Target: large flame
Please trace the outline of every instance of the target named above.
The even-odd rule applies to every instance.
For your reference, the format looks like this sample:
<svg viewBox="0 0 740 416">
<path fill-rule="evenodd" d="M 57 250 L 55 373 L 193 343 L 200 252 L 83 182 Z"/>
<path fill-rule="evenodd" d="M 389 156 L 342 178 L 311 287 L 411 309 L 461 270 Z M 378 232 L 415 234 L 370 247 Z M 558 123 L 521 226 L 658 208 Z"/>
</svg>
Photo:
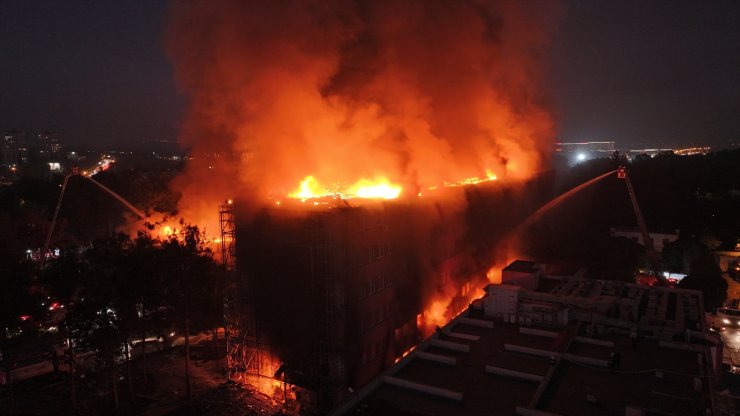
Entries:
<svg viewBox="0 0 740 416">
<path fill-rule="evenodd" d="M 348 0 L 239 1 L 217 0 L 205 2 L 173 2 L 167 48 L 174 63 L 177 83 L 189 100 L 179 139 L 192 153 L 185 170 L 174 182 L 181 195 L 179 214 L 211 230 L 218 230 L 217 206 L 228 197 L 236 197 L 249 206 L 280 205 L 285 198 L 307 202 L 306 207 L 319 205 L 322 198 L 361 199 L 389 199 L 419 197 L 444 188 L 474 185 L 498 180 L 512 182 L 528 179 L 539 171 L 551 147 L 554 125 L 541 84 L 542 54 L 559 15 L 557 2 L 538 2 L 455 0 L 354 1 Z M 458 287 L 465 278 L 471 285 L 484 282 L 483 271 L 476 281 L 466 275 L 443 290 L 433 290 L 430 277 L 416 293 L 426 306 L 418 319 L 425 334 L 448 321 L 481 293 L 474 287 Z M 464 222 L 465 215 L 450 217 L 450 210 L 436 206 L 440 222 Z M 423 272 L 434 273 L 431 264 Z M 453 201 L 462 206 L 464 197 Z M 463 230 L 455 238 L 464 240 Z"/>
<path fill-rule="evenodd" d="M 336 185 L 332 187 L 326 187 L 322 185 L 316 180 L 314 176 L 309 175 L 302 180 L 298 189 L 288 195 L 291 198 L 303 201 L 310 199 L 328 197 L 337 197 L 343 199 L 353 199 L 357 198 L 366 199 L 386 199 L 386 200 L 398 198 L 402 191 L 402 187 L 392 183 L 384 177 L 379 177 L 373 180 L 361 179 L 347 187 Z"/>
<path fill-rule="evenodd" d="M 447 186 L 462 186 L 494 180 L 523 180 L 537 172 L 553 137 L 553 121 L 542 103 L 546 101 L 538 82 L 542 66 L 539 58 L 560 8 L 552 3 L 453 1 L 382 1 L 310 0 L 275 2 L 240 2 L 215 0 L 207 2 L 174 2 L 167 46 L 175 65 L 177 82 L 190 101 L 179 139 L 192 150 L 185 173 L 175 181 L 183 195 L 179 209 L 187 218 L 216 225 L 214 207 L 230 195 L 264 205 L 290 196 L 300 200 L 332 195 L 347 198 L 393 198 L 416 195 Z"/>
</svg>

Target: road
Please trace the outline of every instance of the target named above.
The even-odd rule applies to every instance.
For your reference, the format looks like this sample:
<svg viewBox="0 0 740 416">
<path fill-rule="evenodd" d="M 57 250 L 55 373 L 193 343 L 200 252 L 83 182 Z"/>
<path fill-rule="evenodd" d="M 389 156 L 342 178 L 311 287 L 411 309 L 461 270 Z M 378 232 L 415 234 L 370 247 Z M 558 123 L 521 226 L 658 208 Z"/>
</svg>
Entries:
<svg viewBox="0 0 740 416">
<path fill-rule="evenodd" d="M 732 365 L 735 367 L 740 367 L 740 328 L 729 328 L 720 332 L 725 345 L 724 352 L 724 362 Z M 740 284 L 726 275 L 728 274 L 723 274 L 723 276 L 728 283 L 727 298 L 726 304 L 727 303 L 734 299 L 740 299 Z"/>
</svg>

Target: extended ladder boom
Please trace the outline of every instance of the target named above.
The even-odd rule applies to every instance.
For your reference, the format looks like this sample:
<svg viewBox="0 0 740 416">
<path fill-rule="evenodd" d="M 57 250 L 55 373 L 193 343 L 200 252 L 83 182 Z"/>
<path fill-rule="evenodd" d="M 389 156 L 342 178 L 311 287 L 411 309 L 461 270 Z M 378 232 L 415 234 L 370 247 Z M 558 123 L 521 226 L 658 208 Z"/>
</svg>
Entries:
<svg viewBox="0 0 740 416">
<path fill-rule="evenodd" d="M 624 179 L 637 221 L 639 230 L 642 236 L 643 241 L 648 257 L 652 263 L 651 266 L 654 268 L 658 267 L 658 257 L 652 239 L 649 234 L 647 226 L 639 206 L 629 175 L 624 167 L 620 167 L 618 170 L 618 178 Z"/>
</svg>

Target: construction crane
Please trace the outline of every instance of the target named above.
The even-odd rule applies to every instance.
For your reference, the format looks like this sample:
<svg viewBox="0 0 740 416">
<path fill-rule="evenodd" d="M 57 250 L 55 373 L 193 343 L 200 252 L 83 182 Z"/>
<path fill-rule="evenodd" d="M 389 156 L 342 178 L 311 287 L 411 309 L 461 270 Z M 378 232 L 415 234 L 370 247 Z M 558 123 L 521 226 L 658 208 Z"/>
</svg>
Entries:
<svg viewBox="0 0 740 416">
<path fill-rule="evenodd" d="M 647 226 L 641 211 L 629 176 L 625 167 L 624 166 L 620 166 L 617 171 L 617 177 L 624 180 L 628 190 L 628 192 L 633 208 L 637 221 L 638 227 L 642 237 L 649 263 L 649 265 L 655 272 L 659 266 L 659 258 L 654 246 L 652 239 L 649 234 Z"/>
</svg>

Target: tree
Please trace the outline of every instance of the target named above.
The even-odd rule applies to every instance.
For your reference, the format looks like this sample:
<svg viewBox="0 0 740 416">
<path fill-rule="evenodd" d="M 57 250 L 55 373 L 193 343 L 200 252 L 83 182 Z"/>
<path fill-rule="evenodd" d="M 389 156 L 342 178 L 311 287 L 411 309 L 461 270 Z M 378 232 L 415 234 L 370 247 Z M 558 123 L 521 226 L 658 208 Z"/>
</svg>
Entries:
<svg viewBox="0 0 740 416">
<path fill-rule="evenodd" d="M 711 252 L 706 251 L 694 259 L 691 263 L 689 275 L 679 283 L 679 288 L 692 289 L 701 291 L 703 296 L 705 309 L 710 310 L 721 306 L 726 298 L 728 285 L 726 281 L 722 276 L 721 271 L 714 258 Z"/>
<path fill-rule="evenodd" d="M 674 242 L 669 243 L 665 245 L 662 251 L 661 259 L 664 266 L 669 272 L 684 272 L 690 270 L 690 266 L 693 260 L 709 250 L 700 240 L 694 237 L 682 237 Z"/>
<path fill-rule="evenodd" d="M 116 410 L 120 409 L 120 404 L 117 387 L 118 375 L 117 358 L 121 356 L 123 343 L 121 342 L 124 337 L 120 327 L 120 321 L 116 313 L 107 302 L 102 302 L 98 299 L 86 298 L 84 302 L 78 302 L 68 317 L 67 323 L 71 337 L 76 346 L 95 351 L 96 357 L 96 366 L 95 371 L 100 382 L 110 381 Z"/>
<path fill-rule="evenodd" d="M 141 352 L 141 366 L 143 370 L 144 382 L 148 382 L 148 375 L 146 349 L 146 332 L 152 326 L 151 318 L 157 307 L 163 305 L 163 278 L 164 268 L 159 259 L 161 252 L 160 241 L 154 240 L 148 230 L 137 232 L 137 238 L 133 240 L 127 253 L 127 260 L 123 266 L 127 277 L 129 300 L 135 304 L 138 310 L 138 329 L 141 341 L 139 344 Z"/>
<path fill-rule="evenodd" d="M 185 338 L 185 380 L 186 396 L 191 397 L 189 360 L 190 350 L 189 337 L 191 330 L 203 330 L 210 329 L 217 325 L 222 320 L 222 297 L 219 291 L 218 278 L 222 275 L 219 271 L 219 267 L 213 259 L 203 236 L 197 226 L 186 225 L 181 223 L 182 227 L 182 240 L 172 237 L 161 243 L 162 254 L 160 263 L 165 267 L 165 282 L 163 286 L 166 291 L 165 298 L 182 326 Z"/>
<path fill-rule="evenodd" d="M 100 376 L 99 380 L 112 383 L 114 399 L 117 410 L 119 406 L 117 383 L 119 372 L 118 363 L 122 354 L 125 358 L 130 396 L 134 399 L 128 339 L 138 318 L 136 304 L 138 298 L 135 286 L 129 283 L 127 266 L 132 242 L 127 236 L 121 234 L 112 239 L 94 242 L 91 247 L 81 251 L 74 249 L 66 251 L 63 256 L 51 263 L 46 273 L 47 286 L 59 294 L 68 296 L 71 306 L 66 325 L 69 338 L 73 340 L 76 347 L 83 347 L 95 351 L 97 360 L 96 373 Z"/>
</svg>

